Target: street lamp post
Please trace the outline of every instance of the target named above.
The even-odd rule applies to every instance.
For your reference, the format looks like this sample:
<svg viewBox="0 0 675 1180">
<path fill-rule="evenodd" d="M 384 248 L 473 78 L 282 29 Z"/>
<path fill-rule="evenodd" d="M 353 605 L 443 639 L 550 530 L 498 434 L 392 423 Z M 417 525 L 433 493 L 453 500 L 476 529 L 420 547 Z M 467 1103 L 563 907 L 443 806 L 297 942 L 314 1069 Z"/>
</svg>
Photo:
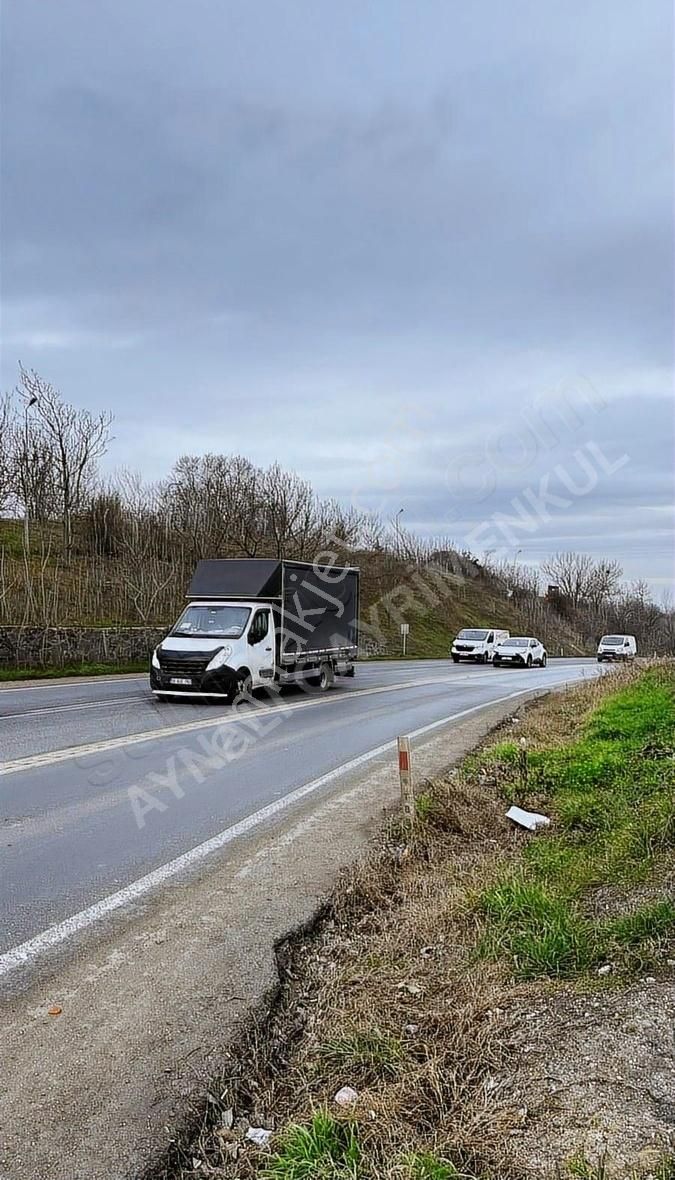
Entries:
<svg viewBox="0 0 675 1180">
<path fill-rule="evenodd" d="M 404 511 L 404 507 L 401 507 L 395 517 L 396 546 L 397 556 L 400 556 L 401 550 L 400 518 Z"/>
<path fill-rule="evenodd" d="M 33 395 L 25 404 L 24 419 L 24 547 L 27 555 L 29 551 L 29 506 L 28 483 L 30 463 L 29 450 L 29 433 L 28 426 L 29 410 L 38 401 L 37 396 Z"/>
</svg>

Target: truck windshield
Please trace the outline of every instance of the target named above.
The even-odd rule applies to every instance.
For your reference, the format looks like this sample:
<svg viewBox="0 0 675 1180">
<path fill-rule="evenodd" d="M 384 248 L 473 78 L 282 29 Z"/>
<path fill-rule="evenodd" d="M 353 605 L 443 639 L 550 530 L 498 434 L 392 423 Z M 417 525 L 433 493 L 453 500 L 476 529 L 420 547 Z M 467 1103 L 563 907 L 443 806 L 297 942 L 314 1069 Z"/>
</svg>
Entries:
<svg viewBox="0 0 675 1180">
<path fill-rule="evenodd" d="M 251 613 L 250 608 L 227 605 L 190 605 L 185 609 L 171 633 L 176 636 L 208 638 L 238 638 L 242 635 Z"/>
<path fill-rule="evenodd" d="M 485 629 L 465 629 L 460 631 L 457 637 L 458 639 L 467 640 L 485 640 L 489 632 Z"/>
<path fill-rule="evenodd" d="M 624 641 L 624 636 L 608 635 L 610 636 L 604 636 L 601 641 L 602 644 L 615 646 L 622 645 Z"/>
</svg>

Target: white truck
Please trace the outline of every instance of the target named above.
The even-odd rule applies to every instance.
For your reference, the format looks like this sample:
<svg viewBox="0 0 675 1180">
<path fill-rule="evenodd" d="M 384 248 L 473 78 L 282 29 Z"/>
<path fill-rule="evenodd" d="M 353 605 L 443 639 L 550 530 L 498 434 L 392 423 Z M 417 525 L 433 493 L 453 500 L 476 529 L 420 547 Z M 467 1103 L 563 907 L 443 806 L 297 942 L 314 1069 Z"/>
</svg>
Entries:
<svg viewBox="0 0 675 1180">
<path fill-rule="evenodd" d="M 466 628 L 461 630 L 453 641 L 450 654 L 453 662 L 458 664 L 462 659 L 486 664 L 492 662 L 495 648 L 502 641 L 509 638 L 510 634 L 508 630 L 498 629 L 494 627 L 483 627 L 479 628 Z"/>
<path fill-rule="evenodd" d="M 333 686 L 335 675 L 354 676 L 358 646 L 359 570 L 355 567 L 341 567 L 272 559 L 217 559 L 199 561 L 188 590 L 188 604 L 173 628 L 152 653 L 149 684 L 156 697 L 221 697 L 231 702 L 238 696 L 270 684 L 284 685 L 303 681 L 324 690 Z"/>
</svg>

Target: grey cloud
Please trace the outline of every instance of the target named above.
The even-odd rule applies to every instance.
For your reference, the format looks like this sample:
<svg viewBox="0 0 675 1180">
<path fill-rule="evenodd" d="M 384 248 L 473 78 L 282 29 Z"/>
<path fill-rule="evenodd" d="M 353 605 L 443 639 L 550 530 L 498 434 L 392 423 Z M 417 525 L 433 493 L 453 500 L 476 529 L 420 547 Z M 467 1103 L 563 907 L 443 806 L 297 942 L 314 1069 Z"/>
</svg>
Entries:
<svg viewBox="0 0 675 1180">
<path fill-rule="evenodd" d="M 658 0 L 642 11 L 626 0 L 596 0 L 576 6 L 479 0 L 469 6 L 400 1 L 363 8 L 355 2 L 273 5 L 205 0 L 179 4 L 25 0 L 3 8 L 3 384 L 13 384 L 17 357 L 43 370 L 72 400 L 115 407 L 117 439 L 110 463 L 142 462 L 150 478 L 162 472 L 180 448 L 239 449 L 261 462 L 277 457 L 311 477 L 324 494 L 406 500 L 406 519 L 427 531 L 446 531 L 447 469 L 457 454 L 480 445 L 489 426 L 511 422 L 535 395 L 588 373 L 611 400 L 597 437 L 631 452 L 631 466 L 603 496 L 634 521 L 663 499 L 672 468 L 670 412 L 659 373 L 672 366 L 673 271 L 670 4 Z M 411 411 L 395 492 L 385 494 L 387 449 L 373 461 L 372 444 L 402 407 Z M 518 483 L 503 472 L 492 496 L 505 506 Z M 538 456 L 523 477 L 534 479 L 551 456 Z M 665 548 L 655 535 L 647 565 Z"/>
</svg>

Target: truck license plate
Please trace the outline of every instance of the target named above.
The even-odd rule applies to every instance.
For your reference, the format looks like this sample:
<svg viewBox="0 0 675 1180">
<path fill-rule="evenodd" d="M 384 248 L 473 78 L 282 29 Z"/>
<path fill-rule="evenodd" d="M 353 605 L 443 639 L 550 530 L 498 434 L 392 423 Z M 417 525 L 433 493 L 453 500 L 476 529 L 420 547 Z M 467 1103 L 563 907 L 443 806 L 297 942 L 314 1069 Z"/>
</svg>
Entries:
<svg viewBox="0 0 675 1180">
<path fill-rule="evenodd" d="M 170 681 L 171 685 L 189 686 L 192 684 L 192 680 L 189 678 L 171 678 Z"/>
</svg>

